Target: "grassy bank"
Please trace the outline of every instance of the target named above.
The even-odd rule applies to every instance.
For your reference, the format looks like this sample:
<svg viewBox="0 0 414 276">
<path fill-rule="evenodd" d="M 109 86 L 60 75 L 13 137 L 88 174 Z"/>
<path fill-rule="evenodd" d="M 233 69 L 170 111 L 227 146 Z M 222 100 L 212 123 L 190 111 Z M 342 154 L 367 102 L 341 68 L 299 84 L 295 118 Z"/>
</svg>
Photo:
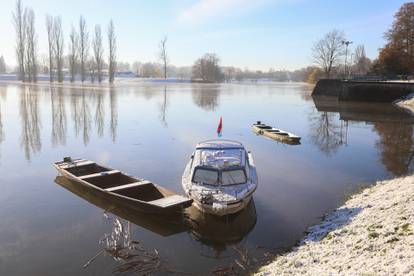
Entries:
<svg viewBox="0 0 414 276">
<path fill-rule="evenodd" d="M 330 214 L 318 225 L 309 228 L 308 233 L 298 246 L 293 248 L 291 252 L 278 257 L 271 263 L 258 271 L 258 275 L 400 275 L 414 273 L 414 176 L 408 176 L 380 182 L 375 185 L 350 198 L 344 205 Z"/>
</svg>

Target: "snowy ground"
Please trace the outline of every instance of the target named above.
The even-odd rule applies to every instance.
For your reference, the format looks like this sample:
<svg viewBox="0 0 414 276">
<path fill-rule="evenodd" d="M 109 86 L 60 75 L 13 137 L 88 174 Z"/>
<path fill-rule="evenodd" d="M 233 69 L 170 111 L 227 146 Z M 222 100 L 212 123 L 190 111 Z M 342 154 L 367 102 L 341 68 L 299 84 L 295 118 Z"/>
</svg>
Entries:
<svg viewBox="0 0 414 276">
<path fill-rule="evenodd" d="M 412 93 L 405 98 L 400 100 L 395 101 L 394 104 L 395 104 L 400 107 L 403 108 L 408 111 L 413 115 L 414 115 L 414 93 Z"/>
<path fill-rule="evenodd" d="M 414 175 L 377 183 L 374 187 L 365 189 L 362 193 L 355 195 L 342 206 L 326 217 L 321 224 L 309 228 L 307 236 L 302 240 L 299 246 L 293 248 L 291 252 L 278 257 L 271 263 L 258 271 L 258 275 L 414 275 Z"/>
</svg>

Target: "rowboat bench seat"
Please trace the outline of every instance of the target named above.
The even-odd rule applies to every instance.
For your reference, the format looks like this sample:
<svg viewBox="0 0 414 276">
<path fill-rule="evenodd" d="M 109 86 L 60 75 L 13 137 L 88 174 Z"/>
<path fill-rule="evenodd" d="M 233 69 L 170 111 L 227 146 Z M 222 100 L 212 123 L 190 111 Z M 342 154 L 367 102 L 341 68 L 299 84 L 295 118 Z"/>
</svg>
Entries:
<svg viewBox="0 0 414 276">
<path fill-rule="evenodd" d="M 74 160 L 73 162 L 69 163 L 65 163 L 62 165 L 60 165 L 60 168 L 65 169 L 76 167 L 86 166 L 96 164 L 96 163 L 92 161 L 84 160 L 80 159 L 82 160 Z"/>
<path fill-rule="evenodd" d="M 191 199 L 185 197 L 180 195 L 172 195 L 163 198 L 151 201 L 148 202 L 163 208 L 170 207 L 175 205 L 179 205 L 183 203 L 185 203 L 191 201 Z"/>
<path fill-rule="evenodd" d="M 136 182 L 123 185 L 118 186 L 105 189 L 105 191 L 109 192 L 113 192 L 121 190 L 126 189 L 137 187 L 145 185 L 152 184 L 152 182 L 144 180 L 145 181 Z"/>
<path fill-rule="evenodd" d="M 85 179 L 92 178 L 96 177 L 109 175 L 119 173 L 121 172 L 118 170 L 110 170 L 112 171 L 108 171 L 96 173 L 87 175 L 79 176 L 80 179 L 85 180 Z"/>
</svg>

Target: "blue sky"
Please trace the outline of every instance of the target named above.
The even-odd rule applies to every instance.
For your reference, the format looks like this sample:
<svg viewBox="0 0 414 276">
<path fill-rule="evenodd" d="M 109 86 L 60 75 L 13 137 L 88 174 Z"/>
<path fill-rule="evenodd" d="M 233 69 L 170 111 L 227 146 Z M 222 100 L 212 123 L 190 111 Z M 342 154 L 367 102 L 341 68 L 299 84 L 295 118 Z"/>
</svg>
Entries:
<svg viewBox="0 0 414 276">
<path fill-rule="evenodd" d="M 39 35 L 38 54 L 45 54 L 47 50 L 45 27 L 45 14 L 60 15 L 63 21 L 66 42 L 71 24 L 77 24 L 80 15 L 84 15 L 91 33 L 95 24 L 101 24 L 105 29 L 110 19 L 114 19 L 118 41 L 118 60 L 131 62 L 137 60 L 144 62 L 157 60 L 158 44 L 164 35 L 168 35 L 168 50 L 171 63 L 177 65 L 190 65 L 205 52 L 213 52 L 219 55 L 223 65 L 232 65 L 244 68 L 266 70 L 270 68 L 281 69 L 295 69 L 312 64 L 311 51 L 312 45 L 327 32 L 333 29 L 344 30 L 348 38 L 356 44 L 364 44 L 369 57 L 374 58 L 378 55 L 378 48 L 384 45 L 383 33 L 390 27 L 395 13 L 405 1 L 395 0 L 349 0 L 345 1 L 321 0 L 156 0 L 149 1 L 127 0 L 23 0 L 24 5 L 31 7 L 35 10 L 37 30 Z M 4 55 L 7 64 L 15 64 L 14 45 L 14 30 L 12 22 L 12 12 L 16 3 L 12 0 L 2 0 L 0 12 L 0 55 Z"/>
</svg>

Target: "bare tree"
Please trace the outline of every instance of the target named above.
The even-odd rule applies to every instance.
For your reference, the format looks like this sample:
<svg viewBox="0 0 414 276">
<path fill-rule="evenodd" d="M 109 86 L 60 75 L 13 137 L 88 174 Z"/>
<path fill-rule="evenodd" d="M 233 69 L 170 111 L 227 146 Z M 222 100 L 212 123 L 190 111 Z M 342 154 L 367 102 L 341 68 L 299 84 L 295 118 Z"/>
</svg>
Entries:
<svg viewBox="0 0 414 276">
<path fill-rule="evenodd" d="M 345 41 L 345 36 L 343 31 L 333 30 L 325 35 L 324 37 L 315 44 L 312 50 L 313 59 L 316 64 L 322 69 L 326 77 L 329 78 L 331 77 L 332 69 L 339 64 L 344 53 L 344 46 L 343 41 Z"/>
<path fill-rule="evenodd" d="M 99 83 L 101 83 L 102 79 L 103 58 L 103 57 L 102 34 L 100 25 L 96 25 L 95 28 L 95 33 L 92 44 L 93 45 L 94 57 L 94 61 L 96 68 L 96 75 Z"/>
<path fill-rule="evenodd" d="M 6 64 L 3 56 L 0 56 L 0 74 L 6 73 Z"/>
<path fill-rule="evenodd" d="M 168 58 L 166 47 L 167 40 L 167 36 L 166 36 L 160 41 L 159 46 L 159 58 L 161 61 L 163 65 L 163 71 L 164 79 L 168 78 L 167 77 L 167 74 Z"/>
<path fill-rule="evenodd" d="M 54 46 L 55 52 L 55 59 L 57 72 L 57 76 L 58 82 L 63 82 L 64 77 L 63 72 L 63 56 L 64 42 L 61 17 L 60 16 L 54 18 L 53 34 L 54 38 L 55 48 Z"/>
<path fill-rule="evenodd" d="M 53 61 L 55 54 L 54 47 L 55 45 L 54 40 L 54 36 L 53 32 L 54 26 L 53 17 L 49 15 L 46 15 L 46 27 L 48 39 L 48 47 L 49 67 L 49 81 L 52 82 L 54 81 L 54 68 Z"/>
<path fill-rule="evenodd" d="M 78 62 L 79 52 L 79 36 L 74 27 L 72 25 L 72 29 L 71 32 L 69 36 L 69 69 L 71 77 L 70 76 L 70 81 L 73 82 L 75 81 L 76 71 L 77 66 Z"/>
<path fill-rule="evenodd" d="M 159 64 L 147 62 L 147 63 L 142 64 L 139 70 L 139 72 L 140 76 L 146 78 L 161 77 L 161 72 L 159 66 L 158 66 Z"/>
<path fill-rule="evenodd" d="M 195 62 L 192 69 L 192 78 L 196 80 L 209 83 L 220 82 L 224 80 L 224 75 L 221 71 L 219 64 L 220 60 L 216 54 L 208 53 L 202 57 Z"/>
<path fill-rule="evenodd" d="M 38 73 L 37 64 L 37 55 L 36 51 L 37 47 L 37 39 L 35 29 L 35 17 L 33 9 L 26 9 L 26 21 L 25 28 L 26 44 L 25 48 L 26 52 L 26 72 L 27 78 L 31 83 L 31 81 L 36 82 L 37 80 L 37 71 Z"/>
<path fill-rule="evenodd" d="M 371 60 L 368 58 L 366 56 L 364 45 L 359 45 L 355 48 L 354 57 L 354 61 L 355 59 L 354 65 L 355 71 L 357 74 L 366 75 L 369 70 L 371 66 Z"/>
<path fill-rule="evenodd" d="M 115 82 L 114 81 L 114 77 L 116 69 L 116 38 L 114 26 L 113 21 L 111 20 L 108 27 L 108 34 L 109 54 L 109 81 L 111 83 Z"/>
<path fill-rule="evenodd" d="M 16 53 L 18 65 L 18 76 L 19 80 L 24 81 L 26 80 L 25 67 L 25 55 L 26 33 L 25 29 L 26 21 L 26 13 L 23 9 L 22 0 L 16 0 L 16 8 L 13 14 L 13 20 L 16 32 Z"/>
<path fill-rule="evenodd" d="M 89 34 L 86 28 L 86 24 L 85 20 L 81 15 L 79 23 L 79 52 L 81 77 L 81 81 L 84 82 L 86 78 L 86 65 L 88 56 L 89 46 Z"/>
</svg>

